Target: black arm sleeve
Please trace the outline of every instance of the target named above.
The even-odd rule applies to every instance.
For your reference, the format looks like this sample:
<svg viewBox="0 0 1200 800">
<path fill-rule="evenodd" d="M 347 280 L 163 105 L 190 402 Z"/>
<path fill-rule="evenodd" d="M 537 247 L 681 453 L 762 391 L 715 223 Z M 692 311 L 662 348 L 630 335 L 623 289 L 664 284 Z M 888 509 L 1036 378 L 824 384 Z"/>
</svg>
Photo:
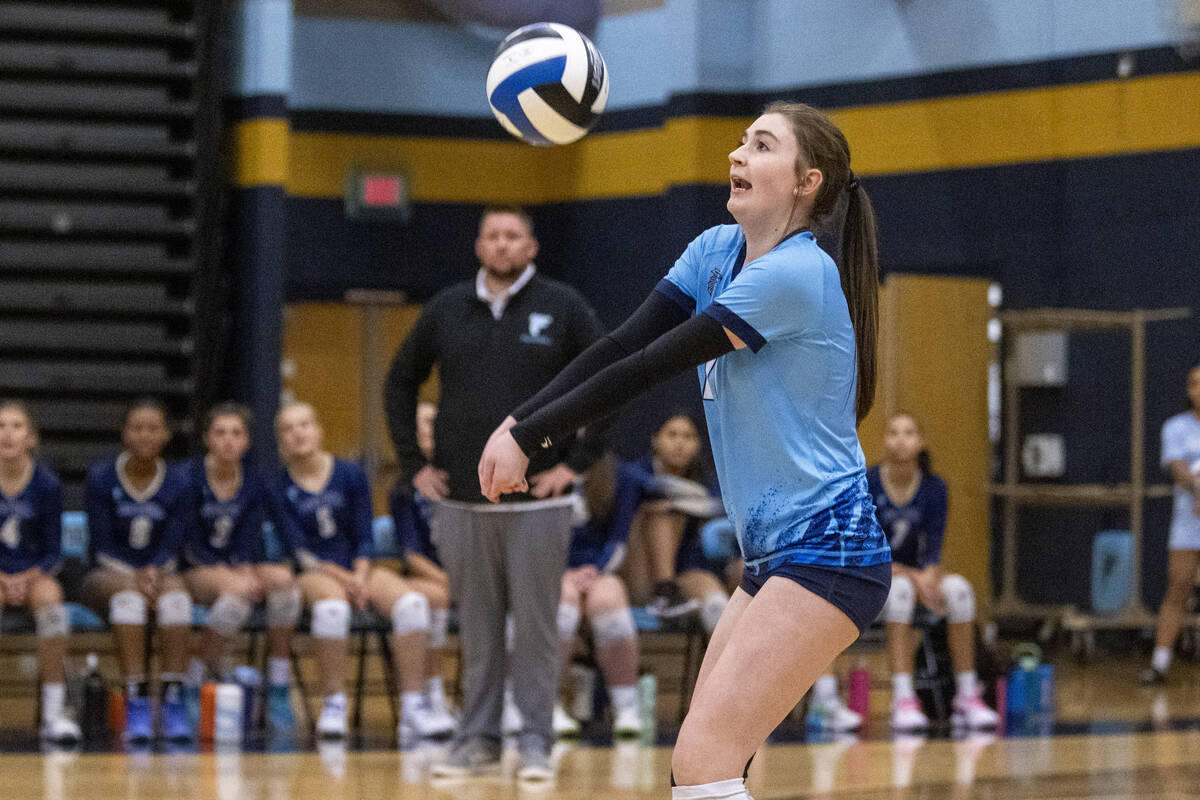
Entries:
<svg viewBox="0 0 1200 800">
<path fill-rule="evenodd" d="M 528 455 L 540 447 L 548 447 L 557 439 L 597 420 L 659 383 L 691 367 L 697 366 L 732 351 L 734 347 L 721 324 L 706 314 L 700 314 L 675 327 L 640 350 L 606 367 L 569 392 L 539 409 L 513 427 L 510 432 L 523 451 Z"/>
<path fill-rule="evenodd" d="M 512 413 L 513 418 L 520 421 L 551 401 L 562 396 L 611 364 L 650 344 L 665 333 L 688 319 L 688 312 L 656 289 L 624 323 L 611 333 L 601 337 L 572 361 L 549 383 Z"/>
</svg>

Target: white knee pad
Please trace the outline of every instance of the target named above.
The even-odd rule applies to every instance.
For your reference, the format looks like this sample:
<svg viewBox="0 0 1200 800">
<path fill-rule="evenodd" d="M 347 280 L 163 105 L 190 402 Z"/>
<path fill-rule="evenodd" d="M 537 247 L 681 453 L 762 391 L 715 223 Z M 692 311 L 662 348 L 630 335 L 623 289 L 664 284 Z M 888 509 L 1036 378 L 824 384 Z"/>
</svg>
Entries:
<svg viewBox="0 0 1200 800">
<path fill-rule="evenodd" d="M 634 637 L 636 633 L 633 617 L 629 608 L 622 608 L 594 616 L 590 621 L 595 646 L 598 650 L 618 642 Z"/>
<path fill-rule="evenodd" d="M 728 602 L 728 596 L 720 592 L 713 592 L 706 597 L 701 607 L 701 620 L 705 631 L 710 634 L 713 632 Z"/>
<path fill-rule="evenodd" d="M 69 619 L 66 607 L 61 603 L 42 607 L 35 613 L 36 634 L 39 639 L 60 638 L 69 635 Z"/>
<path fill-rule="evenodd" d="M 414 591 L 410 591 L 397 600 L 393 606 L 391 612 L 393 631 L 394 635 L 401 636 L 429 632 L 431 625 L 431 613 L 427 598 L 421 593 Z"/>
<path fill-rule="evenodd" d="M 901 623 L 908 624 L 912 623 L 915 609 L 915 590 L 911 580 L 907 576 L 893 575 L 891 586 L 882 614 L 883 620 L 888 623 Z"/>
<path fill-rule="evenodd" d="M 943 576 L 941 587 L 946 600 L 947 618 L 950 623 L 963 623 L 975 621 L 975 596 L 971 585 L 963 576 L 956 574 Z"/>
<path fill-rule="evenodd" d="M 312 609 L 311 631 L 313 638 L 328 639 L 344 639 L 348 637 L 351 613 L 350 605 L 346 600 L 338 599 L 326 599 L 314 603 Z"/>
<path fill-rule="evenodd" d="M 158 597 L 156 606 L 157 624 L 161 627 L 177 627 L 190 626 L 192 622 L 192 602 L 188 593 L 176 590 L 164 593 Z"/>
<path fill-rule="evenodd" d="M 581 613 L 579 607 L 564 603 L 559 603 L 556 618 L 557 629 L 560 641 L 567 642 L 573 641 L 578 630 L 581 618 Z"/>
<path fill-rule="evenodd" d="M 431 609 L 430 614 L 430 622 L 429 641 L 428 645 L 430 649 L 439 649 L 445 647 L 447 643 L 447 638 L 449 615 L 449 609 Z"/>
<path fill-rule="evenodd" d="M 251 604 L 245 599 L 239 596 L 231 594 L 221 594 L 210 609 L 207 623 L 207 627 L 224 638 L 230 638 L 236 635 L 249 617 L 252 610 Z"/>
<path fill-rule="evenodd" d="M 276 590 L 268 593 L 266 599 L 266 619 L 267 627 L 275 629 L 284 628 L 290 629 L 295 627 L 301 615 L 301 596 L 300 591 L 296 586 L 291 588 Z"/>
<path fill-rule="evenodd" d="M 115 625 L 145 625 L 147 620 L 147 606 L 145 598 L 140 592 L 128 590 L 115 593 L 110 599 L 110 612 L 109 623 Z"/>
</svg>

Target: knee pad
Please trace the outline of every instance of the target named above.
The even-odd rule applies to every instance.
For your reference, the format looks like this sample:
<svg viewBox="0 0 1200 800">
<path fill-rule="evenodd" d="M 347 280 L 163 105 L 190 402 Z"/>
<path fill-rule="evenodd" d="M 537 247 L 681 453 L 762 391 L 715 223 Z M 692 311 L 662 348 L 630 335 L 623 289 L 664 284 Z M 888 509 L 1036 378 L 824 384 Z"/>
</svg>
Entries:
<svg viewBox="0 0 1200 800">
<path fill-rule="evenodd" d="M 579 607 L 564 603 L 560 603 L 557 610 L 556 623 L 558 634 L 561 641 L 570 643 L 575 637 L 580 623 L 581 613 Z"/>
<path fill-rule="evenodd" d="M 445 647 L 447 643 L 447 638 L 449 615 L 449 609 L 431 609 L 430 614 L 429 649 L 439 649 Z"/>
<path fill-rule="evenodd" d="M 147 620 L 147 606 L 145 598 L 140 592 L 128 590 L 115 593 L 110 599 L 110 612 L 109 623 L 115 625 L 145 625 Z"/>
<path fill-rule="evenodd" d="M 701 621 L 704 629 L 709 635 L 713 632 L 728 602 L 728 596 L 719 592 L 714 592 L 705 598 L 701 608 Z"/>
<path fill-rule="evenodd" d="M 634 622 L 630 608 L 621 608 L 597 615 L 590 620 L 594 643 L 598 650 L 615 643 L 634 637 L 636 633 Z"/>
<path fill-rule="evenodd" d="M 950 623 L 963 623 L 975 621 L 975 597 L 972 586 L 963 576 L 956 574 L 944 576 L 941 586 L 946 602 L 947 618 Z"/>
<path fill-rule="evenodd" d="M 906 576 L 896 575 L 892 578 L 891 588 L 882 613 L 883 620 L 888 623 L 899 623 L 908 624 L 912 623 L 915 609 L 915 589 L 910 579 Z"/>
<path fill-rule="evenodd" d="M 266 622 L 268 628 L 294 628 L 301 616 L 301 597 L 300 590 L 296 587 L 286 588 L 268 592 L 266 599 Z"/>
<path fill-rule="evenodd" d="M 252 610 L 251 604 L 245 599 L 239 596 L 231 594 L 221 594 L 213 605 L 210 611 L 207 623 L 207 627 L 224 638 L 230 638 L 236 635 L 249 617 Z"/>
<path fill-rule="evenodd" d="M 338 599 L 327 599 L 315 602 L 312 607 L 311 633 L 314 638 L 327 639 L 344 639 L 348 637 L 351 613 L 350 605 L 346 600 Z"/>
<path fill-rule="evenodd" d="M 192 622 L 192 602 L 190 597 L 186 592 L 177 590 L 164 593 L 158 597 L 156 606 L 157 624 L 161 627 L 177 627 L 190 626 Z"/>
<path fill-rule="evenodd" d="M 431 625 L 431 613 L 427 598 L 421 593 L 414 591 L 410 591 L 397 600 L 391 609 L 391 615 L 394 635 L 401 636 L 429 632 Z"/>
<path fill-rule="evenodd" d="M 35 612 L 36 634 L 38 639 L 45 639 L 66 637 L 69 633 L 69 618 L 65 605 L 60 603 L 42 607 Z"/>
</svg>

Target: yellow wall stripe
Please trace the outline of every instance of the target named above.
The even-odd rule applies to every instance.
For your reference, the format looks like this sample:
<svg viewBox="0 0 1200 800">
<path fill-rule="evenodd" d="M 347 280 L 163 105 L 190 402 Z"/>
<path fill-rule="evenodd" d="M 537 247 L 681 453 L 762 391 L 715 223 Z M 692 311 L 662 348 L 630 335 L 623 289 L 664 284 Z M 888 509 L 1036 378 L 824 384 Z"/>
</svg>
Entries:
<svg viewBox="0 0 1200 800">
<path fill-rule="evenodd" d="M 399 169 L 408 173 L 413 200 L 428 202 L 510 202 L 537 203 L 660 194 L 675 184 L 724 183 L 727 179 L 727 153 L 735 146 L 749 118 L 690 117 L 671 119 L 659 128 L 591 135 L 571 146 L 543 149 L 515 142 L 319 133 L 290 134 L 291 171 L 285 183 L 289 194 L 305 197 L 341 197 L 348 169 Z M 1014 163 L 1102 156 L 1200 147 L 1200 73 L 1192 72 L 1116 81 L 974 95 L 831 110 L 831 115 L 851 140 L 855 171 L 864 175 L 902 174 Z M 238 185 L 276 181 L 286 162 L 277 145 L 286 130 L 240 135 L 249 126 L 283 125 L 275 120 L 240 123 Z"/>
<path fill-rule="evenodd" d="M 286 185 L 289 180 L 289 126 L 285 119 L 254 119 L 238 123 L 233 129 L 233 172 L 235 185 L 244 188 L 266 185 Z M 342 196 L 340 185 L 333 195 Z"/>
</svg>

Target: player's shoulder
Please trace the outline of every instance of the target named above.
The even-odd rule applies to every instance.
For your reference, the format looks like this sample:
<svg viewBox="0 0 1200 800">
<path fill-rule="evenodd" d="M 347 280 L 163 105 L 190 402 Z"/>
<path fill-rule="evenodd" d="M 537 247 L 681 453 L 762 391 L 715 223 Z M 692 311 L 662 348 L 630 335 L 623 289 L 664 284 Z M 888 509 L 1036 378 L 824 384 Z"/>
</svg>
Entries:
<svg viewBox="0 0 1200 800">
<path fill-rule="evenodd" d="M 334 476 L 339 479 L 348 483 L 365 485 L 367 482 L 367 477 L 364 469 L 356 462 L 341 459 L 335 457 L 334 462 Z"/>
<path fill-rule="evenodd" d="M 53 468 L 46 464 L 38 461 L 34 466 L 33 478 L 32 479 L 34 483 L 39 489 L 44 490 L 57 491 L 61 489 L 61 480 Z"/>
<path fill-rule="evenodd" d="M 1163 426 L 1164 434 L 1179 433 L 1193 428 L 1200 429 L 1200 420 L 1198 420 L 1193 412 L 1189 411 L 1184 411 L 1168 418 Z"/>
<path fill-rule="evenodd" d="M 97 485 L 102 485 L 116 482 L 116 460 L 114 456 L 109 456 L 100 459 L 92 463 L 87 472 L 86 480 L 88 484 Z"/>
<path fill-rule="evenodd" d="M 869 486 L 873 489 L 882 485 L 880 473 L 880 465 L 878 464 L 867 467 L 866 472 L 866 478 Z"/>
<path fill-rule="evenodd" d="M 926 472 L 922 479 L 923 485 L 931 492 L 937 495 L 945 495 L 947 492 L 947 486 L 944 480 L 938 475 L 932 472 Z"/>
</svg>

